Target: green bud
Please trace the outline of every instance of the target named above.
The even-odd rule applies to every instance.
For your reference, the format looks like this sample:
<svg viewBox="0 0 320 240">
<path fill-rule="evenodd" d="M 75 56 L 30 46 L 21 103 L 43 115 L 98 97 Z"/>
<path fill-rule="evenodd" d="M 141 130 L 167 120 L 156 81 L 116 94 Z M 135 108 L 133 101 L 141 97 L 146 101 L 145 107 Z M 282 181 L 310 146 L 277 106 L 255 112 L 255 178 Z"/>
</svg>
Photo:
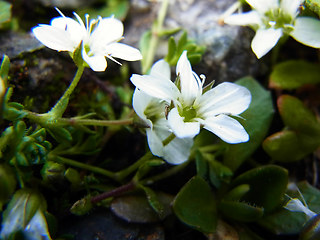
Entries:
<svg viewBox="0 0 320 240">
<path fill-rule="evenodd" d="M 86 214 L 91 210 L 93 206 L 91 200 L 91 196 L 87 196 L 83 198 L 74 203 L 70 210 L 71 212 L 72 213 L 76 215 L 82 215 Z"/>
<path fill-rule="evenodd" d="M 2 211 L 2 208 L 4 204 L 8 201 L 10 197 L 13 193 L 16 187 L 16 180 L 15 175 L 10 167 L 4 164 L 1 164 L 0 167 L 0 190 L 1 188 L 0 197 L 0 211 Z"/>
<path fill-rule="evenodd" d="M 52 182 L 61 180 L 64 178 L 64 174 L 65 168 L 62 164 L 51 161 L 47 161 L 44 165 L 41 171 L 42 178 L 47 182 Z"/>
<path fill-rule="evenodd" d="M 75 185 L 79 185 L 81 183 L 81 179 L 80 175 L 78 171 L 72 168 L 68 168 L 65 172 L 65 176 L 70 183 L 71 181 L 71 184 Z"/>
</svg>

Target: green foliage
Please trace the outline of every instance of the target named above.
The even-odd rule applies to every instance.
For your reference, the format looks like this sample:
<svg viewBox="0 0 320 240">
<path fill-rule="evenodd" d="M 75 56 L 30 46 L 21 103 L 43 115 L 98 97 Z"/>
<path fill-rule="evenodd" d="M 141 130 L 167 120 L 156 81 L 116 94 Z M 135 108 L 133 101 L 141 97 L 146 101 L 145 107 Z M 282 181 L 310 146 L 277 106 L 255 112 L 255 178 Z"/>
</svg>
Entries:
<svg viewBox="0 0 320 240">
<path fill-rule="evenodd" d="M 187 55 L 189 60 L 191 64 L 195 64 L 199 62 L 200 62 L 202 56 L 205 50 L 206 49 L 202 46 L 197 45 L 193 40 L 188 39 L 187 33 L 188 32 L 184 31 L 181 36 L 179 40 L 176 42 L 174 38 L 175 37 L 170 37 L 168 41 L 168 52 L 165 58 L 164 58 L 169 64 L 173 66 L 177 64 L 177 62 L 181 55 L 184 50 L 188 51 Z"/>
<path fill-rule="evenodd" d="M 30 189 L 19 189 L 14 195 L 3 214 L 3 218 L 2 229 L 0 233 L 1 239 L 15 239 L 16 234 L 22 234 L 23 239 L 30 240 L 44 240 L 42 239 L 50 240 L 51 238 L 49 233 L 48 228 L 44 214 L 46 210 L 46 202 L 42 195 L 35 191 Z"/>
<path fill-rule="evenodd" d="M 82 10 L 76 12 L 81 16 L 85 15 L 83 14 L 88 14 L 93 18 L 97 18 L 98 16 L 107 17 L 113 16 L 116 18 L 124 20 L 127 15 L 128 12 L 130 7 L 130 2 L 127 0 L 106 0 L 102 6 L 98 8 L 86 8 Z"/>
<path fill-rule="evenodd" d="M 185 184 L 177 195 L 174 201 L 173 205 L 173 209 L 175 214 L 181 221 L 194 228 L 202 232 L 206 233 L 210 233 L 215 232 L 216 227 L 217 223 L 217 213 L 215 199 L 214 195 L 210 187 L 207 182 L 200 177 L 195 176 Z"/>
<path fill-rule="evenodd" d="M 271 95 L 269 91 L 265 90 L 257 81 L 250 77 L 239 79 L 236 83 L 240 85 L 244 86 L 249 89 L 252 95 L 251 103 L 248 109 L 243 113 L 241 115 L 243 119 L 239 119 L 239 121 L 244 127 L 250 136 L 250 140 L 247 142 L 234 145 L 228 145 L 227 150 L 224 155 L 224 164 L 228 167 L 233 171 L 237 169 L 243 162 L 247 160 L 260 145 L 264 139 L 269 129 L 274 112 Z"/>
<path fill-rule="evenodd" d="M 45 129 L 42 128 L 34 130 L 31 128 L 27 129 L 26 124 L 22 121 L 17 121 L 14 125 L 7 128 L 3 132 L 0 138 L 0 155 L 6 162 L 10 162 L 12 164 L 17 164 L 23 166 L 28 166 L 36 164 L 44 163 L 51 148 L 51 144 L 45 140 L 46 136 Z"/>
<path fill-rule="evenodd" d="M 288 61 L 282 62 L 275 66 L 270 76 L 269 84 L 271 88 L 282 89 L 290 90 L 298 88 L 307 84 L 315 84 L 320 83 L 320 69 L 318 63 L 313 63 L 302 60 L 292 60 Z"/>
<path fill-rule="evenodd" d="M 306 6 L 312 10 L 314 12 L 320 17 L 320 1 L 318 0 L 306 0 L 305 2 L 305 6 Z"/>
<path fill-rule="evenodd" d="M 315 151 L 320 144 L 320 125 L 315 115 L 307 108 L 304 105 L 299 99 L 289 95 L 282 95 L 278 100 L 278 108 L 282 119 L 286 127 L 285 129 L 270 136 L 263 142 L 263 148 L 272 158 L 278 161 L 285 162 L 297 161 L 312 152 Z"/>
<path fill-rule="evenodd" d="M 0 28 L 2 28 L 3 24 L 9 22 L 11 18 L 11 9 L 12 5 L 9 3 L 5 1 L 1 0 L 0 1 Z"/>
<path fill-rule="evenodd" d="M 252 169 L 240 175 L 232 181 L 231 185 L 231 189 L 238 186 L 245 184 L 249 185 L 250 189 L 245 194 L 239 199 L 252 205 L 262 207 L 266 212 L 270 212 L 279 206 L 283 198 L 288 182 L 288 172 L 286 169 L 276 165 L 268 165 Z"/>
<path fill-rule="evenodd" d="M 15 176 L 13 169 L 13 168 L 6 164 L 0 164 L 0 190 L 1 188 L 0 197 L 0 212 L 2 212 L 3 206 L 9 199 L 14 192 L 16 187 L 17 182 Z"/>
</svg>

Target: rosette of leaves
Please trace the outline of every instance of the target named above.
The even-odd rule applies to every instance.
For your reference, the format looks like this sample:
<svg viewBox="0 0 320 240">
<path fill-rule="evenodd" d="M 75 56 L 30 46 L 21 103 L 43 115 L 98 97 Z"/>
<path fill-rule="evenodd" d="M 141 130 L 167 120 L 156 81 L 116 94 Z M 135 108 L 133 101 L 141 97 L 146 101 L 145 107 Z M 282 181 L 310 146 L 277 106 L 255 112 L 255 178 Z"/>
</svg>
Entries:
<svg viewBox="0 0 320 240">
<path fill-rule="evenodd" d="M 194 64 L 199 63 L 205 50 L 205 48 L 206 47 L 197 45 L 193 40 L 189 39 L 186 31 L 184 31 L 181 36 L 179 40 L 177 41 L 171 36 L 168 41 L 168 52 L 165 58 L 165 59 L 171 66 L 175 66 L 182 53 L 185 49 L 188 53 L 187 55 L 189 60 L 191 64 Z"/>
<path fill-rule="evenodd" d="M 46 132 L 44 128 L 41 128 L 34 130 L 31 127 L 27 130 L 26 124 L 22 121 L 18 121 L 12 126 L 6 128 L 3 132 L 0 138 L 0 157 L 6 161 L 12 164 L 17 164 L 23 166 L 27 166 L 44 163 L 51 148 L 50 142 L 46 141 Z"/>
</svg>

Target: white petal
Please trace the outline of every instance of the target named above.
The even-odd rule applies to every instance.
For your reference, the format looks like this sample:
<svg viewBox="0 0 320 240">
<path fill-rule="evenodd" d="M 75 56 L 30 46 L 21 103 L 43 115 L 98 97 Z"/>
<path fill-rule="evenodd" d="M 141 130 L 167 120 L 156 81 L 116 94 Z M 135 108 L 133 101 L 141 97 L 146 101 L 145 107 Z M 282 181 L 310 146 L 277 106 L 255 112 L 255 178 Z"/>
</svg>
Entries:
<svg viewBox="0 0 320 240">
<path fill-rule="evenodd" d="M 251 5 L 251 7 L 255 9 L 259 12 L 263 14 L 264 13 L 271 9 L 280 7 L 279 6 L 279 0 L 246 0 L 247 3 Z"/>
<path fill-rule="evenodd" d="M 85 28 L 81 22 L 81 24 L 71 18 L 67 17 L 57 17 L 59 18 L 55 18 L 51 21 L 51 25 L 55 27 L 60 28 L 65 31 L 69 34 L 69 37 L 68 37 L 73 43 L 73 45 L 77 47 L 84 38 L 87 33 Z M 81 18 L 80 21 L 82 21 Z M 62 40 L 67 40 L 65 39 L 64 39 Z"/>
<path fill-rule="evenodd" d="M 133 94 L 132 102 L 134 110 L 139 117 L 144 120 L 147 121 L 147 120 L 147 117 L 146 117 L 144 112 L 147 107 L 150 103 L 152 98 L 150 95 L 148 95 L 136 88 Z M 150 122 L 148 125 L 151 127 L 152 127 L 152 125 L 151 121 L 149 119 L 148 122 Z"/>
<path fill-rule="evenodd" d="M 148 144 L 151 152 L 152 152 L 153 155 L 160 157 L 164 156 L 164 148 L 162 142 L 163 140 L 157 135 L 156 131 L 155 131 L 151 129 L 146 129 L 147 137 Z"/>
<path fill-rule="evenodd" d="M 65 31 L 59 28 L 48 25 L 40 25 L 37 27 L 33 27 L 32 31 L 35 37 L 43 44 L 49 48 L 59 51 L 68 51 L 73 52 L 76 47 L 74 43 L 70 38 L 69 34 Z"/>
<path fill-rule="evenodd" d="M 258 29 L 255 36 L 252 41 L 251 47 L 257 58 L 261 58 L 262 57 L 267 53 L 275 46 L 282 35 L 282 30 L 281 28 L 277 29 L 270 28 L 268 29 Z"/>
<path fill-rule="evenodd" d="M 282 0 L 280 4 L 281 7 L 285 12 L 286 13 L 291 15 L 293 19 L 298 15 L 299 11 L 299 6 L 305 1 L 303 0 Z"/>
<path fill-rule="evenodd" d="M 251 101 L 251 95 L 250 91 L 246 88 L 238 85 L 234 83 L 225 82 L 220 84 L 214 88 L 208 91 L 198 99 L 198 101 L 194 105 L 199 104 L 198 115 L 205 117 L 214 116 L 223 113 L 228 114 L 237 115 L 241 113 L 246 110 L 249 106 Z"/>
<path fill-rule="evenodd" d="M 97 72 L 105 71 L 105 70 L 107 66 L 107 62 L 104 56 L 102 55 L 98 55 L 88 56 L 84 48 L 82 51 L 82 55 L 83 59 L 90 67 L 93 71 L 99 71 Z"/>
<path fill-rule="evenodd" d="M 295 22 L 294 27 L 294 29 L 290 34 L 295 40 L 301 43 L 310 47 L 319 48 L 320 48 L 320 21 L 315 18 L 307 17 L 298 17 Z"/>
<path fill-rule="evenodd" d="M 261 17 L 259 13 L 257 11 L 253 10 L 245 13 L 239 14 L 233 14 L 225 18 L 224 21 L 226 24 L 235 25 L 245 26 L 256 25 L 261 25 Z"/>
<path fill-rule="evenodd" d="M 164 60 L 162 59 L 160 60 L 159 60 L 155 63 L 153 65 L 150 71 L 150 75 L 154 76 L 158 78 L 161 78 L 170 79 L 171 77 L 170 65 Z"/>
<path fill-rule="evenodd" d="M 99 21 L 97 26 L 96 26 L 91 34 L 89 43 L 94 49 L 99 51 L 99 49 L 100 49 L 115 41 L 117 41 L 121 39 L 123 34 L 123 25 L 121 21 L 112 17 L 108 18 L 103 18 Z"/>
<path fill-rule="evenodd" d="M 203 121 L 204 128 L 210 131 L 216 135 L 224 141 L 228 143 L 233 144 L 244 142 L 246 142 L 249 140 L 249 136 L 241 124 L 236 120 L 228 116 L 222 114 L 215 117 L 208 118 Z"/>
<path fill-rule="evenodd" d="M 179 138 L 192 138 L 198 134 L 199 134 L 200 130 L 200 123 L 198 122 L 184 122 L 183 118 L 179 115 L 177 108 L 174 108 L 169 112 L 168 117 L 168 122 L 169 126 L 175 135 Z"/>
<path fill-rule="evenodd" d="M 182 163 L 188 160 L 190 153 L 191 148 L 193 145 L 193 138 L 178 138 L 176 137 L 170 142 L 165 146 L 164 145 L 163 157 L 168 163 L 177 165 Z M 171 132 L 163 130 L 158 130 L 157 133 L 161 138 L 161 139 L 165 140 L 171 133 Z"/>
<path fill-rule="evenodd" d="M 292 198 L 284 207 L 284 208 L 290 211 L 297 212 L 302 212 L 304 213 L 310 218 L 316 215 L 316 213 L 315 213 L 305 206 L 303 204 L 299 199 L 295 198 Z"/>
<path fill-rule="evenodd" d="M 106 46 L 104 50 L 106 54 L 112 56 L 110 57 L 118 58 L 129 61 L 134 61 L 141 60 L 142 58 L 142 56 L 139 50 L 125 44 L 119 43 L 113 43 Z"/>
<path fill-rule="evenodd" d="M 186 105 L 188 105 L 192 104 L 196 97 L 198 97 L 202 92 L 202 85 L 200 79 L 197 77 L 195 77 L 192 71 L 191 65 L 187 57 L 187 51 L 184 51 L 180 57 L 177 63 L 176 72 L 180 77 L 181 89 L 182 97 Z"/>
<path fill-rule="evenodd" d="M 130 79 L 133 84 L 142 91 L 149 95 L 154 97 L 160 99 L 164 100 L 168 102 L 171 102 L 171 100 L 175 101 L 179 95 L 180 93 L 176 86 L 174 84 L 170 79 L 161 78 L 157 78 L 153 76 L 147 75 L 143 75 L 143 76 L 135 74 L 134 73 Z"/>
</svg>

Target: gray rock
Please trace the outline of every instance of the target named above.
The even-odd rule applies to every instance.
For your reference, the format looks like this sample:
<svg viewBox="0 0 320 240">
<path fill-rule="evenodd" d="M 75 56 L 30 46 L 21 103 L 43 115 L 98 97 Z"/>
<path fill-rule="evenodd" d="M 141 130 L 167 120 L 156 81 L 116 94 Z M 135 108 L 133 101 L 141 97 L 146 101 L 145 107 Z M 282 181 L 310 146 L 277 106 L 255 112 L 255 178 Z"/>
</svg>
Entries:
<svg viewBox="0 0 320 240">
<path fill-rule="evenodd" d="M 197 43 L 206 47 L 206 51 L 204 55 L 201 63 L 193 67 L 198 74 L 204 73 L 209 81 L 214 80 L 218 82 L 227 81 L 232 81 L 248 75 L 258 75 L 261 70 L 261 65 L 253 53 L 250 47 L 252 38 L 254 33 L 251 29 L 242 27 L 225 25 L 219 24 L 219 17 L 236 1 L 232 0 L 176 0 L 170 2 L 167 15 L 164 26 L 166 28 L 173 28 L 180 27 L 188 31 L 188 36 Z M 130 13 L 130 22 L 125 34 L 124 42 L 137 46 L 139 39 L 144 31 L 150 29 L 152 22 L 156 19 L 158 10 L 161 5 L 141 0 L 136 0 L 132 2 L 132 9 Z M 167 46 L 164 40 L 160 45 L 158 49 L 156 58 L 162 58 L 167 50 Z M 141 11 L 141 6 L 143 6 L 144 11 Z"/>
</svg>

